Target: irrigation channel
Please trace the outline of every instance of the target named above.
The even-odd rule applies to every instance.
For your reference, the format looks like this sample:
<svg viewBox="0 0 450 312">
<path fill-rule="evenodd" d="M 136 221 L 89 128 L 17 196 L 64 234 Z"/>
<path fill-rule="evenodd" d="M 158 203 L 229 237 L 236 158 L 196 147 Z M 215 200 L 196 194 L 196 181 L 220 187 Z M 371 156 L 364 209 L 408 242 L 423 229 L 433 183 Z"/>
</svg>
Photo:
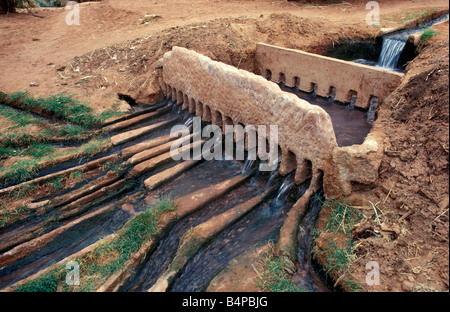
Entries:
<svg viewBox="0 0 450 312">
<path fill-rule="evenodd" d="M 426 22 L 419 26 L 403 29 L 386 34 L 383 37 L 382 47 L 378 62 L 369 61 L 364 59 L 358 59 L 353 61 L 355 62 L 380 68 L 395 71 L 402 71 L 398 66 L 398 62 L 403 51 L 407 43 L 408 39 L 410 35 L 425 31 L 435 24 L 442 22 L 449 19 L 449 14 L 445 15 L 427 22 Z"/>
<path fill-rule="evenodd" d="M 76 253 L 121 229 L 127 221 L 159 199 L 166 197 L 181 201 L 188 197 L 202 196 L 211 197 L 171 227 L 147 256 L 135 274 L 118 291 L 148 291 L 167 272 L 175 256 L 181 239 L 190 230 L 226 213 L 236 207 L 245 207 L 246 211 L 228 223 L 213 235 L 185 261 L 165 290 L 172 291 L 204 291 L 212 279 L 232 260 L 250 248 L 271 241 L 276 242 L 287 212 L 306 191 L 311 181 L 296 186 L 293 174 L 281 177 L 277 170 L 270 172 L 259 171 L 259 162 L 252 160 L 228 160 L 223 156 L 221 160 L 173 160 L 168 149 L 176 138 L 170 137 L 171 128 L 178 124 L 188 125 L 192 135 L 192 115 L 167 99 L 163 99 L 151 106 L 135 108 L 135 112 L 104 125 L 102 134 L 111 140 L 110 148 L 95 157 L 82 162 L 74 161 L 65 163 L 44 171 L 26 184 L 80 167 L 90 169 L 108 161 L 114 161 L 120 165 L 121 170 L 101 172 L 80 184 L 50 196 L 36 199 L 31 203 L 34 207 L 30 214 L 0 230 L 0 289 L 6 288 Z M 306 290 L 317 291 L 328 291 L 327 287 L 312 267 L 310 253 L 312 238 L 311 233 L 321 207 L 321 189 L 309 200 L 308 210 L 300 226 L 298 251 L 299 267 L 304 273 L 298 284 Z M 363 112 L 333 103 L 333 99 L 318 99 L 316 104 L 326 107 L 335 125 L 336 135 L 341 146 L 361 143 L 370 128 Z M 6 192 L 22 185 L 10 185 L 0 191 Z M 113 205 L 126 198 L 133 198 L 125 204 Z M 312 94 L 297 94 L 313 100 Z M 215 196 L 210 195 L 210 190 L 220 190 Z M 223 144 L 220 140 L 214 144 Z"/>
</svg>

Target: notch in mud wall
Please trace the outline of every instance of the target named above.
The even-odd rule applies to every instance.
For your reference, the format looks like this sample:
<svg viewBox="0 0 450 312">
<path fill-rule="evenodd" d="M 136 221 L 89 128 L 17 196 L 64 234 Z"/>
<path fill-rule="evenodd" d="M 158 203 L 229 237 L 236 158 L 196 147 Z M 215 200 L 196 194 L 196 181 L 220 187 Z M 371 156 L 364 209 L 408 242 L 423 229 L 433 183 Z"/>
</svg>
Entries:
<svg viewBox="0 0 450 312">
<path fill-rule="evenodd" d="M 195 112 L 196 116 L 201 118 L 203 113 L 203 106 L 202 102 L 198 101 L 196 104 L 195 108 Z"/>
<path fill-rule="evenodd" d="M 195 114 L 196 110 L 196 101 L 192 98 L 190 98 L 189 101 L 189 113 L 191 114 Z"/>
<path fill-rule="evenodd" d="M 178 91 L 177 98 L 177 105 L 179 105 L 183 104 L 184 98 L 183 93 L 180 91 Z"/>
<path fill-rule="evenodd" d="M 220 127 L 222 127 L 223 123 L 222 114 L 217 110 L 216 110 L 212 112 L 212 123 Z"/>
<path fill-rule="evenodd" d="M 347 108 L 350 110 L 354 110 L 356 101 L 357 101 L 357 92 L 353 90 L 350 90 L 348 93 L 346 101 L 348 103 Z"/>
<path fill-rule="evenodd" d="M 313 166 L 311 161 L 307 159 L 303 159 L 300 163 L 299 161 L 295 175 L 294 182 L 298 185 L 302 184 L 304 182 L 312 177 Z"/>
<path fill-rule="evenodd" d="M 336 88 L 334 86 L 330 86 L 328 94 L 328 99 L 329 103 L 330 103 L 334 102 L 336 95 Z"/>
<path fill-rule="evenodd" d="M 172 102 L 176 103 L 177 97 L 177 92 L 175 88 L 170 89 L 172 90 L 171 94 L 171 98 Z"/>
<path fill-rule="evenodd" d="M 311 93 L 311 97 L 315 98 L 317 96 L 318 84 L 313 82 L 310 84 L 310 88 L 309 92 Z"/>
<path fill-rule="evenodd" d="M 294 77 L 293 78 L 293 85 L 296 89 L 300 90 L 300 78 L 296 76 Z"/>
<path fill-rule="evenodd" d="M 206 122 L 211 122 L 212 118 L 211 114 L 211 110 L 209 106 L 207 105 L 204 106 L 204 107 L 202 120 Z"/>
<path fill-rule="evenodd" d="M 280 167 L 279 171 L 280 175 L 284 176 L 288 174 L 297 168 L 297 162 L 296 155 L 292 152 L 289 150 L 283 150 L 282 148 L 282 158 Z"/>
<path fill-rule="evenodd" d="M 286 77 L 284 73 L 280 73 L 279 75 L 278 82 L 284 84 L 286 83 Z"/>
<path fill-rule="evenodd" d="M 189 98 L 185 93 L 184 97 L 183 106 L 182 104 L 182 109 L 185 110 L 189 108 Z"/>
<path fill-rule="evenodd" d="M 271 81 L 272 77 L 272 73 L 271 70 L 267 69 L 266 70 L 264 76 L 267 80 Z"/>
<path fill-rule="evenodd" d="M 231 126 L 235 125 L 234 124 L 233 121 L 230 117 L 226 116 L 224 116 L 223 119 L 223 133 L 226 134 L 227 134 L 227 128 L 224 127 L 228 125 Z M 231 131 L 233 131 L 232 129 L 231 127 Z"/>
</svg>

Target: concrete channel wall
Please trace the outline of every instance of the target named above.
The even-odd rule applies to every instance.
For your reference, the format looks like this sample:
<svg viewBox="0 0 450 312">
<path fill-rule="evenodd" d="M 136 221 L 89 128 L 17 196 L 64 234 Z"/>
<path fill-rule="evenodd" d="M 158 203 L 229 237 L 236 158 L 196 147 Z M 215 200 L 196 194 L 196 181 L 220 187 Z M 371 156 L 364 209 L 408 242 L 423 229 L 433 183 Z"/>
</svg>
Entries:
<svg viewBox="0 0 450 312">
<path fill-rule="evenodd" d="M 292 94 L 282 91 L 277 84 L 257 75 L 216 61 L 190 50 L 174 46 L 157 64 L 156 69 L 159 83 L 165 95 L 195 115 L 218 126 L 233 125 L 269 125 L 278 125 L 278 144 L 281 155 L 280 173 L 284 175 L 295 170 L 295 182 L 301 183 L 311 176 L 312 170 L 322 170 L 325 195 L 338 197 L 351 194 L 352 182 L 367 183 L 373 182 L 377 178 L 381 147 L 376 134 L 370 134 L 362 145 L 338 148 L 330 116 L 320 107 L 312 105 Z M 270 134 L 266 140 L 270 141 Z"/>
<path fill-rule="evenodd" d="M 303 91 L 311 92 L 316 84 L 317 94 L 324 97 L 330 96 L 332 92 L 332 88 L 335 88 L 335 100 L 345 103 L 350 102 L 351 95 L 356 94 L 357 98 L 355 106 L 366 109 L 370 108 L 369 107 L 370 100 L 373 96 L 378 98 L 378 103 L 381 104 L 386 96 L 388 95 L 400 84 L 403 74 L 377 68 L 352 62 L 345 61 L 301 51 L 289 49 L 258 43 L 256 47 L 256 61 L 261 75 L 277 83 L 283 82 L 290 87 L 296 87 Z"/>
</svg>

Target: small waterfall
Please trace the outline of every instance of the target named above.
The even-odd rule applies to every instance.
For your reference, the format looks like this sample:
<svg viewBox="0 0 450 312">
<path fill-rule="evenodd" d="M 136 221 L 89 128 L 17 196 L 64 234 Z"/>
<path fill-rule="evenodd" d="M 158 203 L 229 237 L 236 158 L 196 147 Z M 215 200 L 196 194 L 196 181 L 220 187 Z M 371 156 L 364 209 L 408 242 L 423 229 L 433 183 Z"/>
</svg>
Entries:
<svg viewBox="0 0 450 312">
<path fill-rule="evenodd" d="M 291 181 L 288 181 L 285 179 L 280 187 L 278 191 L 278 193 L 274 201 L 280 203 L 278 202 L 283 202 L 286 198 L 288 194 L 288 192 L 291 188 L 293 184 Z"/>
<path fill-rule="evenodd" d="M 255 162 L 256 161 L 248 158 L 247 158 L 244 163 L 242 170 L 242 173 L 246 174 L 247 173 L 251 172 L 251 170 Z"/>
<path fill-rule="evenodd" d="M 277 178 L 279 174 L 278 171 L 279 170 L 276 170 L 272 171 L 270 176 L 267 182 L 266 187 L 267 188 L 271 188 L 269 187 L 273 186 L 274 182 Z"/>
<path fill-rule="evenodd" d="M 179 118 L 183 112 L 181 105 L 176 105 L 176 113 L 178 116 Z"/>
<path fill-rule="evenodd" d="M 357 97 L 354 93 L 353 95 L 352 93 L 350 101 L 346 108 L 347 108 L 348 111 L 353 111 L 354 109 Z"/>
<path fill-rule="evenodd" d="M 184 125 L 184 126 L 189 127 L 192 125 L 193 121 L 193 117 L 188 118 L 185 122 Z"/>
<path fill-rule="evenodd" d="M 311 258 L 311 253 L 313 245 L 313 232 L 321 209 L 323 196 L 322 192 L 317 192 L 310 200 L 308 204 L 309 208 L 298 229 L 298 258 L 299 266 L 297 271 L 293 277 L 293 282 L 303 288 L 307 289 L 311 289 L 315 291 L 320 291 L 315 281 L 319 279 L 319 278 L 312 267 Z"/>
<path fill-rule="evenodd" d="M 449 14 L 446 15 L 431 21 L 427 22 L 420 26 L 406 29 L 395 33 L 387 35 L 383 38 L 382 49 L 378 62 L 377 67 L 390 70 L 394 70 L 397 66 L 398 61 L 410 35 L 416 33 L 423 31 L 429 28 L 433 25 L 437 23 L 443 22 L 449 18 Z"/>
<path fill-rule="evenodd" d="M 169 103 L 169 107 L 171 107 L 171 112 L 176 112 L 176 111 L 178 107 L 178 106 L 175 102 L 171 101 Z"/>
<path fill-rule="evenodd" d="M 396 68 L 398 61 L 403 50 L 406 44 L 408 38 L 407 34 L 401 34 L 391 37 L 387 37 L 383 40 L 382 49 L 381 53 L 379 58 L 377 67 L 392 70 Z"/>
<path fill-rule="evenodd" d="M 367 116 L 367 122 L 372 125 L 375 119 L 375 113 L 378 106 L 378 98 L 376 97 L 372 97 L 370 100 L 369 111 L 368 109 Z"/>
<path fill-rule="evenodd" d="M 317 91 L 318 87 L 317 84 L 314 84 L 313 86 L 313 90 L 309 97 L 313 100 L 316 99 L 317 95 Z"/>
<path fill-rule="evenodd" d="M 334 102 L 336 94 L 336 88 L 332 87 L 331 90 L 330 94 L 328 98 L 328 104 L 330 105 Z"/>
</svg>

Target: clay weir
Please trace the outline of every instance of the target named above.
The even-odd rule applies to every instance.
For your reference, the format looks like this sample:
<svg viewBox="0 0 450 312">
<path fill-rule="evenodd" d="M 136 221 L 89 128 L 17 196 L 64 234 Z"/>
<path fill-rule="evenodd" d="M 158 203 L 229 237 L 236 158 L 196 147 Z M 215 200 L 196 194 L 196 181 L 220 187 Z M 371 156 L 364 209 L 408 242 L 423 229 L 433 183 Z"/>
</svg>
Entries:
<svg viewBox="0 0 450 312">
<path fill-rule="evenodd" d="M 323 185 L 326 196 L 341 196 L 351 194 L 351 182 L 368 183 L 375 181 L 380 162 L 381 144 L 377 134 L 373 132 L 369 134 L 361 145 L 338 147 L 330 116 L 321 108 L 281 90 L 278 85 L 258 75 L 221 63 L 213 61 L 209 58 L 184 48 L 175 47 L 158 62 L 157 70 L 161 87 L 164 93 L 183 108 L 207 121 L 219 126 L 230 124 L 257 125 L 279 125 L 278 143 L 281 153 L 280 175 L 285 175 L 295 170 L 295 183 L 300 184 L 310 177 L 313 171 L 317 170 L 323 173 Z M 368 108 L 372 98 L 378 98 L 378 105 L 400 82 L 403 75 L 359 64 L 352 63 L 303 52 L 279 48 L 258 43 L 256 53 L 258 63 L 262 73 L 271 73 L 268 78 L 279 77 L 287 84 L 297 85 L 300 89 L 315 85 L 318 95 L 329 96 L 329 90 L 333 90 L 336 100 L 349 101 L 352 95 L 357 95 L 356 106 Z"/>
</svg>

